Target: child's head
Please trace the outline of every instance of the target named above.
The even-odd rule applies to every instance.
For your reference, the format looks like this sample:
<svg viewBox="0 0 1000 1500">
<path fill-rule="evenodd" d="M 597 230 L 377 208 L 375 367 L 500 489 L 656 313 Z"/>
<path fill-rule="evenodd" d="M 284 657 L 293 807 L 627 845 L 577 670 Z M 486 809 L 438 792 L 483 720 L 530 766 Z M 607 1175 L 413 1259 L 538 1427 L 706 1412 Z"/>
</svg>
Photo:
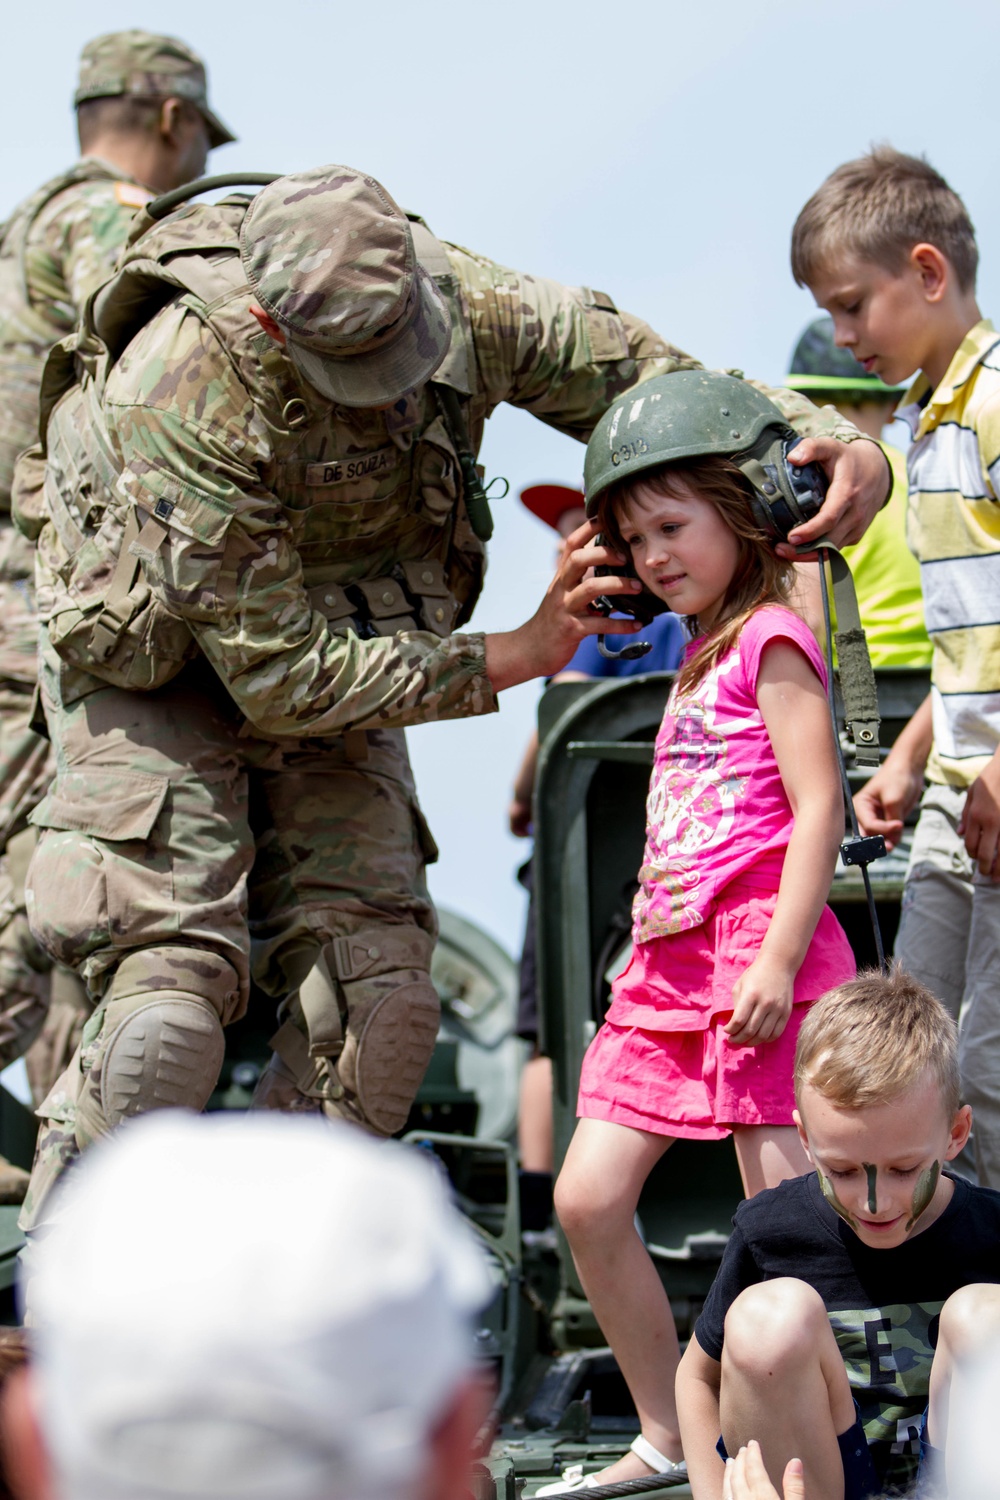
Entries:
<svg viewBox="0 0 1000 1500">
<path fill-rule="evenodd" d="M 918 368 L 946 366 L 965 330 L 979 318 L 974 303 L 978 257 L 973 226 L 961 200 L 925 159 L 909 156 L 884 145 L 836 169 L 802 209 L 793 228 L 791 254 L 792 274 L 834 318 L 837 343 L 852 350 L 865 369 L 892 385 L 910 378 Z M 966 326 L 956 338 L 955 324 L 965 318 Z"/>
<path fill-rule="evenodd" d="M 939 1177 L 942 1164 L 958 1155 L 968 1138 L 972 1113 L 960 1104 L 956 1026 L 938 999 L 897 966 L 888 976 L 874 970 L 826 994 L 811 1010 L 799 1033 L 795 1057 L 796 1124 L 828 1201 L 865 1243 L 882 1249 L 895 1246 L 936 1217 L 947 1196 Z"/>
<path fill-rule="evenodd" d="M 731 645 L 750 612 L 765 604 L 788 602 L 792 575 L 790 565 L 778 556 L 754 512 L 750 487 L 740 469 L 726 456 L 713 454 L 655 466 L 611 486 L 600 499 L 596 515 L 604 537 L 629 560 L 646 588 L 708 636 L 704 646 L 681 672 L 681 687 L 692 686 Z"/>
</svg>

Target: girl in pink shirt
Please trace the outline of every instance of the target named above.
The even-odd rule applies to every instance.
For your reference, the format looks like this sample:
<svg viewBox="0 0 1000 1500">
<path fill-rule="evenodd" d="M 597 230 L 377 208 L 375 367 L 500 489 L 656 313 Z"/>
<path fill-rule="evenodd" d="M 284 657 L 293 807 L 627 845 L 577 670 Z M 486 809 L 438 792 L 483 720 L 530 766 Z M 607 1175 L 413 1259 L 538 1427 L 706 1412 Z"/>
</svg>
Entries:
<svg viewBox="0 0 1000 1500">
<path fill-rule="evenodd" d="M 826 901 L 844 825 L 843 799 L 827 702 L 825 663 L 809 628 L 787 605 L 794 573 L 775 553 L 754 517 L 747 482 L 729 459 L 711 456 L 646 470 L 603 496 L 598 521 L 609 542 L 630 559 L 644 586 L 687 619 L 694 633 L 670 695 L 658 737 L 647 805 L 647 841 L 633 913 L 634 956 L 613 986 L 610 1010 L 583 1063 L 578 1106 L 579 1122 L 556 1187 L 556 1207 L 589 1300 L 633 1395 L 643 1430 L 631 1453 L 598 1476 L 570 1476 L 549 1492 L 643 1476 L 683 1461 L 673 1391 L 679 1346 L 668 1300 L 633 1223 L 640 1190 L 655 1163 L 677 1138 L 713 1140 L 732 1134 L 747 1196 L 811 1169 L 793 1126 L 792 1062 L 798 1029 L 811 1001 L 855 974 L 853 951 Z"/>
</svg>

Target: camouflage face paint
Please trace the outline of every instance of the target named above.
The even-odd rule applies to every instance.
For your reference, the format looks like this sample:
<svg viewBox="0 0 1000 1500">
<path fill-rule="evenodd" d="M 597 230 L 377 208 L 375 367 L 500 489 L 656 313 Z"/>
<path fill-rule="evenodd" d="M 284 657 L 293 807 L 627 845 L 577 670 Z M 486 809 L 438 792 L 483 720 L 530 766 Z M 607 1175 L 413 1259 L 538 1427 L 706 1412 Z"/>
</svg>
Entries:
<svg viewBox="0 0 1000 1500">
<path fill-rule="evenodd" d="M 868 1211 L 873 1215 L 877 1213 L 876 1181 L 877 1169 L 873 1164 L 861 1163 L 866 1176 L 867 1182 L 867 1203 Z"/>
<path fill-rule="evenodd" d="M 910 1231 L 917 1220 L 928 1207 L 933 1197 L 940 1176 L 941 1168 L 940 1162 L 935 1160 L 930 1167 L 920 1174 L 913 1194 L 911 1206 L 911 1215 L 906 1225 L 906 1232 Z"/>
<path fill-rule="evenodd" d="M 858 1229 L 858 1222 L 846 1207 L 839 1200 L 831 1183 L 821 1171 L 817 1169 L 817 1173 L 822 1193 L 832 1208 L 856 1233 Z"/>
</svg>

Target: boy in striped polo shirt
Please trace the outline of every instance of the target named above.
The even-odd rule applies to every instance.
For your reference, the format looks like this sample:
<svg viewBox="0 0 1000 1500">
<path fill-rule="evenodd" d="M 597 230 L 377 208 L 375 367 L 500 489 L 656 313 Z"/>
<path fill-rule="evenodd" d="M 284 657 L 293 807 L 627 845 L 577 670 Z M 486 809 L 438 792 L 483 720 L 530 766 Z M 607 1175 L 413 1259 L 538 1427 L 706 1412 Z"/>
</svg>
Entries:
<svg viewBox="0 0 1000 1500">
<path fill-rule="evenodd" d="M 792 274 L 833 318 L 836 342 L 890 386 L 918 375 L 899 414 L 910 425 L 908 541 L 920 564 L 927 630 L 933 643 L 932 692 L 898 739 L 885 762 L 855 799 L 864 831 L 884 834 L 890 846 L 899 839 L 904 817 L 923 795 L 903 899 L 895 956 L 933 990 L 962 1024 L 960 1056 L 964 1096 L 974 1109 L 976 1163 L 981 1183 L 1000 1189 L 1000 483 L 1000 336 L 980 314 L 974 290 L 978 256 L 972 224 L 961 200 L 927 162 L 882 146 L 834 171 L 804 207 L 792 231 Z"/>
</svg>

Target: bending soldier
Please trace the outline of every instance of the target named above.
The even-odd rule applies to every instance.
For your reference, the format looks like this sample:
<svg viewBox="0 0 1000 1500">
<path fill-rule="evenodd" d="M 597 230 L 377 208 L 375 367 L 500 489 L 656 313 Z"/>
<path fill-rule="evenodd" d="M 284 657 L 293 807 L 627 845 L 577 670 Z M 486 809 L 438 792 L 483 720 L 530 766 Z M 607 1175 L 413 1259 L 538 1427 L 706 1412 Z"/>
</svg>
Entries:
<svg viewBox="0 0 1000 1500">
<path fill-rule="evenodd" d="M 283 1002 L 273 1059 L 258 1088 L 258 1105 L 342 1115 L 386 1136 L 402 1126 L 435 1042 L 438 1007 L 428 970 L 436 926 L 422 871 L 436 852 L 416 800 L 401 730 L 409 724 L 494 711 L 500 689 L 562 668 L 584 634 L 634 631 L 632 621 L 603 621 L 588 608 L 597 593 L 632 591 L 633 580 L 584 577 L 594 563 L 613 560 L 585 526 L 574 535 L 537 614 L 518 630 L 486 636 L 462 632 L 480 590 L 486 553 L 470 521 L 461 475 L 496 404 L 508 400 L 582 439 L 618 393 L 643 378 L 696 364 L 600 294 L 521 275 L 435 238 L 370 178 L 336 165 L 278 180 L 252 200 L 186 208 L 158 224 L 140 214 L 116 275 L 91 303 L 77 346 L 55 350 L 46 375 L 48 414 L 44 513 L 26 464 L 18 502 L 25 527 L 40 527 L 41 696 L 58 755 L 58 779 L 34 818 L 43 831 L 28 879 L 31 925 L 53 957 L 77 967 L 98 1004 L 75 1060 L 48 1097 L 24 1226 L 39 1224 L 48 1186 L 76 1153 L 127 1115 L 162 1105 L 204 1105 L 218 1075 L 225 1026 L 244 1011 L 250 977 Z M 814 440 L 799 451 L 828 462 L 841 531 L 859 530 L 888 490 L 886 459 L 849 426 L 784 392 L 783 407 Z"/>
<path fill-rule="evenodd" d="M 37 440 L 39 396 L 44 360 L 50 348 L 73 330 L 88 295 L 111 274 L 135 212 L 151 196 L 200 176 L 210 147 L 235 139 L 208 108 L 204 65 L 179 41 L 138 30 L 101 36 L 84 47 L 75 99 L 81 158 L 14 209 L 0 239 L 0 403 L 5 417 L 0 432 L 0 848 L 3 852 L 0 885 L 0 1068 L 27 1050 L 45 1020 L 50 984 L 60 987 L 73 1014 L 66 972 L 50 980 L 51 961 L 31 938 L 24 913 L 23 877 L 36 835 L 25 820 L 51 780 L 50 745 L 30 727 L 37 654 L 33 546 L 14 530 L 9 517 L 12 474 L 17 454 Z"/>
</svg>

